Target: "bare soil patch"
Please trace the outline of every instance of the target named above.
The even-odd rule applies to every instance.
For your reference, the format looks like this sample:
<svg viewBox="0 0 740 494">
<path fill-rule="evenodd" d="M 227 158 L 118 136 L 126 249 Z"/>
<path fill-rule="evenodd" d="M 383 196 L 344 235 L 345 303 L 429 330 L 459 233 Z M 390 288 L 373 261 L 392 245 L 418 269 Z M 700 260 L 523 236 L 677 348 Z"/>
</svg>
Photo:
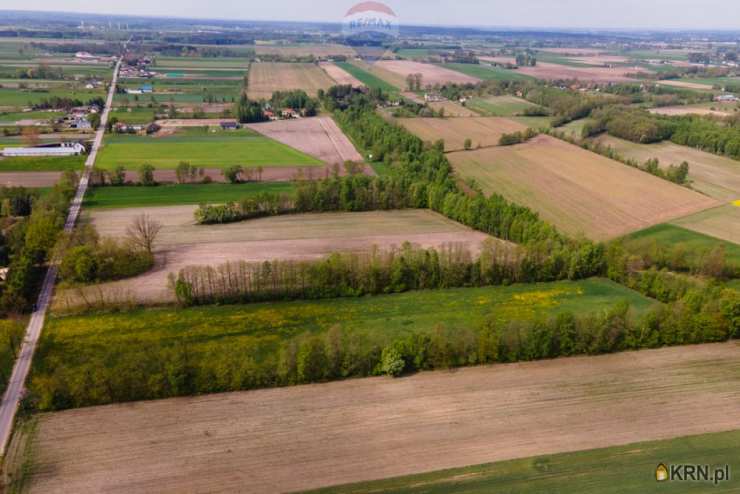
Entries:
<svg viewBox="0 0 740 494">
<path fill-rule="evenodd" d="M 410 74 L 422 73 L 422 86 L 439 84 L 452 83 L 462 84 L 479 82 L 479 79 L 435 65 L 405 60 L 382 60 L 373 64 L 383 69 L 399 75 L 405 79 Z"/>
<path fill-rule="evenodd" d="M 157 120 L 156 123 L 162 127 L 194 127 L 219 126 L 223 122 L 236 123 L 237 120 L 233 118 L 223 118 L 221 119 L 171 119 Z"/>
<path fill-rule="evenodd" d="M 32 444 L 36 454 L 30 480 L 30 492 L 107 492 L 111 493 L 226 492 L 278 493 L 404 475 L 524 457 L 597 448 L 737 429 L 740 425 L 737 404 L 740 400 L 740 347 L 736 342 L 596 356 L 422 373 L 398 380 L 384 377 L 284 388 L 87 408 L 42 415 Z"/>
<path fill-rule="evenodd" d="M 579 67 L 574 67 L 550 63 L 538 62 L 535 67 L 521 67 L 517 70 L 523 74 L 546 80 L 567 79 L 576 79 L 584 81 L 597 82 L 626 82 L 635 81 L 627 74 L 642 72 L 647 73 L 651 72 L 641 67 L 595 67 L 591 68 Z"/>
<path fill-rule="evenodd" d="M 707 84 L 696 83 L 687 81 L 679 80 L 661 80 L 656 83 L 662 85 L 669 86 L 688 89 L 705 90 L 712 90 L 712 86 Z"/>
<path fill-rule="evenodd" d="M 516 70 L 522 74 L 528 75 L 540 79 L 549 80 L 574 79 L 599 83 L 604 82 L 628 82 L 637 80 L 627 76 L 631 74 L 640 72 L 649 73 L 652 72 L 642 67 L 633 67 L 629 66 L 617 67 L 577 67 L 545 62 L 538 62 L 536 66 L 532 67 L 520 67 Z M 515 59 L 510 57 L 481 57 L 481 60 L 504 64 L 508 63 L 515 64 Z"/>
<path fill-rule="evenodd" d="M 733 202 L 720 207 L 700 212 L 672 222 L 673 224 L 711 236 L 735 243 L 740 245 L 740 203 Z"/>
<path fill-rule="evenodd" d="M 601 49 L 595 48 L 584 48 L 562 47 L 558 47 L 556 48 L 542 48 L 541 51 L 555 53 L 563 55 L 574 56 L 595 56 L 600 54 L 606 51 Z"/>
<path fill-rule="evenodd" d="M 672 107 L 663 107 L 650 109 L 649 112 L 654 114 L 671 116 L 692 115 L 690 114 L 699 115 L 712 115 L 722 117 L 730 116 L 732 114 L 727 112 L 714 110 L 705 107 L 687 106 L 674 106 Z"/>
<path fill-rule="evenodd" d="M 61 172 L 0 172 L 0 185 L 9 187 L 13 186 L 32 187 L 50 187 L 55 185 L 59 180 L 62 174 Z"/>
<path fill-rule="evenodd" d="M 444 101 L 442 102 L 437 102 L 429 103 L 429 107 L 436 111 L 444 110 L 444 115 L 447 117 L 477 117 L 479 114 L 465 107 L 458 103 L 451 101 Z"/>
<path fill-rule="evenodd" d="M 302 89 L 311 96 L 315 96 L 319 89 L 327 89 L 336 84 L 318 65 L 311 63 L 279 63 L 265 62 L 263 63 L 254 63 L 250 66 L 248 92 L 250 99 L 270 99 L 275 91 L 284 91 Z"/>
<path fill-rule="evenodd" d="M 354 87 L 362 87 L 364 84 L 342 68 L 331 62 L 322 62 L 318 65 L 339 85 L 350 85 Z"/>
<path fill-rule="evenodd" d="M 497 117 L 480 117 L 476 118 L 409 118 L 397 119 L 400 124 L 423 140 L 433 142 L 442 138 L 445 142 L 445 151 L 459 151 L 464 149 L 464 141 L 469 138 L 472 140 L 473 148 L 498 145 L 501 135 L 508 133 L 525 130 L 526 126 L 513 120 Z"/>
<path fill-rule="evenodd" d="M 315 259 L 337 251 L 366 251 L 375 246 L 384 249 L 402 245 L 406 241 L 425 247 L 437 247 L 453 243 L 463 244 L 475 253 L 488 236 L 470 229 L 427 210 L 412 210 L 377 212 L 308 214 L 279 216 L 223 225 L 197 225 L 194 220 L 194 205 L 168 207 L 117 209 L 91 212 L 90 219 L 102 236 L 123 237 L 127 227 L 136 216 L 146 213 L 164 225 L 159 237 L 156 250 L 157 262 L 155 269 L 139 277 L 89 288 L 82 294 L 91 299 L 97 297 L 101 288 L 109 299 L 122 297 L 144 303 L 174 301 L 167 284 L 168 274 L 190 265 L 216 265 L 231 261 L 259 262 L 275 259 Z M 57 294 L 56 303 L 59 308 L 79 304 L 81 294 L 75 289 Z"/>
<path fill-rule="evenodd" d="M 314 117 L 246 125 L 251 129 L 280 142 L 321 160 L 330 165 L 337 164 L 341 165 L 346 161 L 360 162 L 364 160 L 349 140 L 330 117 Z"/>
<path fill-rule="evenodd" d="M 577 56 L 570 59 L 576 62 L 586 64 L 599 66 L 603 65 L 616 64 L 620 64 L 625 63 L 629 61 L 629 59 L 623 56 L 613 55 L 596 55 L 592 56 Z"/>
<path fill-rule="evenodd" d="M 689 163 L 689 177 L 693 188 L 722 201 L 732 201 L 740 198 L 740 162 L 728 157 L 717 155 L 667 141 L 651 144 L 642 144 L 634 143 L 607 135 L 602 135 L 595 140 L 601 144 L 612 148 L 624 157 L 633 159 L 641 163 L 653 158 L 658 158 L 661 168 L 666 168 L 671 165 L 679 165 L 685 161 Z"/>
<path fill-rule="evenodd" d="M 298 57 L 308 56 L 312 55 L 316 57 L 329 57 L 335 55 L 342 55 L 350 57 L 356 55 L 355 51 L 350 47 L 345 45 L 333 44 L 312 44 L 290 45 L 263 45 L 257 44 L 254 48 L 257 55 L 279 55 L 289 57 L 293 56 Z"/>
<path fill-rule="evenodd" d="M 551 137 L 541 135 L 524 144 L 448 154 L 449 158 L 462 177 L 473 178 L 488 192 L 497 192 L 540 213 L 542 217 L 572 235 L 583 234 L 592 239 L 601 240 L 611 238 L 719 205 L 716 200 L 623 164 Z"/>
</svg>

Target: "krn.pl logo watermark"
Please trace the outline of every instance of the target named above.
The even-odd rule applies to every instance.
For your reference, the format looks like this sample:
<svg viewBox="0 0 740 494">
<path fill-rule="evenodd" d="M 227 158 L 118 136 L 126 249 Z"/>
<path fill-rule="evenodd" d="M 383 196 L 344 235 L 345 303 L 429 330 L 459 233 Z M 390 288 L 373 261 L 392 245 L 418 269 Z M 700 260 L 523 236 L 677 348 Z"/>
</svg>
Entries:
<svg viewBox="0 0 740 494">
<path fill-rule="evenodd" d="M 695 464 L 671 464 L 667 465 L 662 463 L 656 467 L 655 478 L 657 482 L 692 482 L 711 483 L 715 485 L 731 480 L 730 465 L 717 466 L 719 465 Z"/>
</svg>

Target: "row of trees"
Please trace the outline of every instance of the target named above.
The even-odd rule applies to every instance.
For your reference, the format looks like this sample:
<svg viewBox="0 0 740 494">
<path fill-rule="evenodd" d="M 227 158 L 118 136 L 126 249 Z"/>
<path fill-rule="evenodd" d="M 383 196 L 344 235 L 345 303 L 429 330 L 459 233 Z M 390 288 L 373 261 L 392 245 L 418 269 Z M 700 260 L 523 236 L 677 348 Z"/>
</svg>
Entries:
<svg viewBox="0 0 740 494">
<path fill-rule="evenodd" d="M 678 165 L 671 164 L 667 167 L 660 167 L 660 161 L 656 158 L 652 158 L 647 160 L 641 164 L 637 160 L 630 158 L 625 158 L 609 145 L 604 145 L 598 141 L 592 142 L 585 140 L 578 140 L 556 129 L 550 129 L 545 131 L 550 135 L 575 145 L 579 145 L 583 148 L 624 164 L 641 170 L 663 179 L 667 180 L 680 185 L 688 185 L 690 166 L 688 162 L 684 161 Z M 586 125 L 583 134 L 587 137 L 591 132 Z"/>
<path fill-rule="evenodd" d="M 688 292 L 674 302 L 654 307 L 638 318 L 625 302 L 610 309 L 586 316 L 566 312 L 555 316 L 513 321 L 503 320 L 494 316 L 479 326 L 436 327 L 392 337 L 386 334 L 349 331 L 338 325 L 293 337 L 261 339 L 234 338 L 226 345 L 218 339 L 191 343 L 187 340 L 167 338 L 157 341 L 128 338 L 107 339 L 93 351 L 63 359 L 37 359 L 28 399 L 38 410 L 46 411 L 119 402 L 261 388 L 383 374 L 398 375 L 409 372 L 502 362 L 511 362 L 579 355 L 590 355 L 663 346 L 725 341 L 737 337 L 740 331 L 737 292 L 714 286 Z M 43 354 L 54 344 L 53 334 L 41 341 L 39 352 Z"/>
<path fill-rule="evenodd" d="M 261 264 L 243 262 L 226 264 L 215 267 L 186 267 L 172 281 L 178 300 L 182 305 L 193 305 L 219 303 L 249 303 L 253 302 L 298 299 L 317 299 L 398 293 L 413 290 L 492 285 L 515 282 L 541 281 L 536 277 L 542 273 L 535 265 L 539 260 L 526 255 L 522 250 L 500 242 L 490 241 L 483 244 L 480 256 L 474 259 L 469 250 L 458 244 L 451 244 L 439 249 L 424 249 L 405 244 L 402 248 L 381 251 L 376 248 L 368 253 L 335 253 L 324 259 L 315 261 L 267 261 Z"/>
<path fill-rule="evenodd" d="M 58 237 L 63 228 L 68 205 L 75 193 L 78 178 L 74 172 L 69 171 L 64 173 L 60 180 L 51 191 L 33 203 L 31 214 L 13 227 L 16 248 L 11 250 L 9 269 L 6 282 L 2 287 L 0 298 L 0 310 L 3 314 L 24 312 L 30 308 L 36 295 L 36 290 L 43 274 L 45 265 L 49 260 Z"/>
<path fill-rule="evenodd" d="M 64 281 L 72 283 L 86 283 L 110 281 L 132 277 L 147 271 L 154 266 L 153 246 L 162 225 L 146 217 L 139 216 L 128 228 L 126 238 L 119 240 L 108 238 L 101 239 L 93 225 L 84 225 L 77 228 L 70 234 L 63 233 L 55 247 L 59 261 L 59 276 Z"/>
</svg>

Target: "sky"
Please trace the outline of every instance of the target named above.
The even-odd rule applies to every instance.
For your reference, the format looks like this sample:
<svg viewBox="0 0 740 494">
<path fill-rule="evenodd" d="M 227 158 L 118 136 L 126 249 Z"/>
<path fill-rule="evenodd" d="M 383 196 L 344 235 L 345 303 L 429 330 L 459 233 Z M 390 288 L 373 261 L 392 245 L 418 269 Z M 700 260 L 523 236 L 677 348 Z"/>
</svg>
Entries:
<svg viewBox="0 0 740 494">
<path fill-rule="evenodd" d="M 396 12 L 402 24 L 412 24 L 461 26 L 593 28 L 740 29 L 740 2 L 732 0 L 496 0 L 386 0 L 386 4 Z M 346 12 L 357 0 L 170 0 L 62 0 L 0 0 L 0 9 L 57 11 L 222 19 L 257 20 L 295 20 L 340 22 Z"/>
</svg>

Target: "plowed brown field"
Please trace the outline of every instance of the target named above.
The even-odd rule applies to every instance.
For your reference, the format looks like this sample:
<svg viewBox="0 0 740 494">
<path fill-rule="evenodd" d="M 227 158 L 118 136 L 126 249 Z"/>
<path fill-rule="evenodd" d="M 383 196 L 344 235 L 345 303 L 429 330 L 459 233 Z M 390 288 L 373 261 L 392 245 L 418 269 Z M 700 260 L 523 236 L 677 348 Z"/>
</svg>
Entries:
<svg viewBox="0 0 740 494">
<path fill-rule="evenodd" d="M 363 159 L 349 140 L 330 117 L 313 117 L 253 124 L 248 124 L 249 128 L 264 135 L 319 159 L 330 165 L 337 164 L 342 164 L 346 161 L 361 162 Z"/>
<path fill-rule="evenodd" d="M 274 92 L 301 89 L 311 96 L 315 96 L 319 89 L 327 89 L 336 84 L 318 65 L 310 63 L 280 63 L 264 62 L 262 63 L 254 63 L 250 66 L 249 77 L 248 96 L 253 99 L 270 99 Z"/>
<path fill-rule="evenodd" d="M 464 149 L 464 141 L 468 138 L 472 140 L 473 148 L 491 146 L 497 146 L 502 134 L 525 130 L 526 126 L 513 120 L 496 117 L 484 117 L 470 118 L 408 118 L 398 119 L 399 123 L 424 141 L 433 142 L 439 139 L 444 139 L 446 151 L 459 151 Z"/>
<path fill-rule="evenodd" d="M 551 137 L 541 135 L 524 144 L 512 146 L 487 148 L 482 150 L 454 153 L 448 155 L 454 167 L 462 177 L 475 179 L 484 190 L 502 194 L 517 203 L 525 205 L 540 213 L 542 217 L 569 234 L 583 234 L 590 238 L 598 240 L 611 238 L 713 207 L 719 204 L 716 200 L 623 164 Z"/>
<path fill-rule="evenodd" d="M 422 86 L 439 84 L 452 83 L 463 84 L 470 83 L 474 84 L 480 81 L 479 79 L 464 74 L 431 64 L 402 60 L 382 60 L 373 64 L 383 69 L 395 73 L 405 78 L 410 74 L 422 73 Z"/>
<path fill-rule="evenodd" d="M 33 444 L 33 462 L 28 486 L 31 493 L 136 493 L 225 492 L 278 493 L 526 457 L 740 429 L 740 347 L 737 342 L 525 363 L 424 373 L 401 379 L 375 378 L 284 388 L 78 409 L 41 416 Z"/>
<path fill-rule="evenodd" d="M 196 225 L 193 214 L 195 206 L 174 206 L 170 207 L 136 208 L 92 211 L 91 220 L 101 235 L 122 238 L 135 216 L 145 213 L 164 224 L 155 249 L 157 263 L 154 269 L 140 276 L 126 280 L 89 287 L 81 293 L 76 289 L 59 292 L 56 297 L 57 307 L 77 306 L 83 293 L 89 301 L 104 296 L 106 300 L 131 300 L 143 303 L 174 301 L 173 295 L 168 287 L 168 275 L 190 265 L 216 265 L 232 261 L 258 262 L 275 259 L 316 259 L 337 251 L 366 251 L 375 246 L 384 249 L 402 245 L 406 241 L 425 247 L 436 247 L 454 243 L 463 244 L 475 253 L 488 236 L 470 229 L 428 210 L 410 210 L 354 213 L 331 213 L 276 216 L 237 223 L 218 225 Z"/>
</svg>

